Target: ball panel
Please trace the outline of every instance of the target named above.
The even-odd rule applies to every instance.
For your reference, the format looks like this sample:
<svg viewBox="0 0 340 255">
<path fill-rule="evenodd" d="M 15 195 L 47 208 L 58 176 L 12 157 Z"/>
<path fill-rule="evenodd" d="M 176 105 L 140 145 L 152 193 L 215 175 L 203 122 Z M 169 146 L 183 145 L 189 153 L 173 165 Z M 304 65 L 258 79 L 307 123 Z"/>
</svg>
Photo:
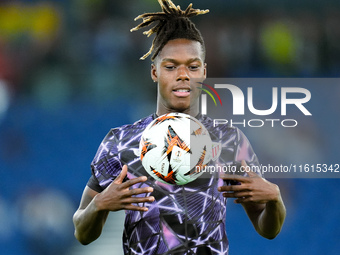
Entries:
<svg viewBox="0 0 340 255">
<path fill-rule="evenodd" d="M 149 124 L 142 135 L 140 143 L 140 153 L 143 167 L 152 177 L 159 181 L 169 184 L 183 185 L 196 179 L 204 172 L 200 170 L 211 160 L 212 152 L 212 144 L 209 133 L 204 126 L 196 119 L 187 114 L 179 113 L 171 113 L 159 117 Z"/>
</svg>

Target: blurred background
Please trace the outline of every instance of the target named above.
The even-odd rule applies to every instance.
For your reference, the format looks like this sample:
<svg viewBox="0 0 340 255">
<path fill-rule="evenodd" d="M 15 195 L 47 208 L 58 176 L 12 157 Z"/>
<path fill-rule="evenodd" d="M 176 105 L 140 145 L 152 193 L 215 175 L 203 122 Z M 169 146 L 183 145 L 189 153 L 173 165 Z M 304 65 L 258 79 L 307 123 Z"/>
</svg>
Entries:
<svg viewBox="0 0 340 255">
<path fill-rule="evenodd" d="M 139 23 L 132 20 L 141 13 L 160 10 L 156 0 L 68 0 L 41 1 L 37 0 L 6 1 L 2 0 L 0 5 L 0 249 L 2 254 L 24 255 L 57 254 L 121 254 L 121 235 L 124 213 L 111 214 L 102 237 L 85 248 L 77 243 L 73 235 L 72 216 L 79 203 L 82 192 L 91 173 L 90 163 L 100 143 L 110 128 L 135 121 L 155 111 L 156 87 L 150 77 L 150 60 L 137 60 L 149 49 L 152 39 L 148 39 L 139 32 L 129 33 L 130 29 Z M 253 77 L 340 78 L 340 2 L 329 0 L 324 1 L 262 0 L 215 0 L 211 1 L 193 0 L 194 8 L 210 9 L 210 13 L 193 19 L 204 36 L 207 48 L 208 77 Z M 242 208 L 229 201 L 227 215 L 227 230 L 230 240 L 230 254 L 246 255 L 251 254 L 337 254 L 340 249 L 338 238 L 340 230 L 339 179 L 311 178 L 287 179 L 274 180 L 280 185 L 287 208 L 287 218 L 281 234 L 274 240 L 265 240 L 255 233 Z M 339 164 L 338 132 L 340 109 L 340 87 L 324 85 L 312 88 L 312 99 L 309 104 L 313 117 L 293 130 L 275 129 L 244 130 L 262 162 L 276 164 L 293 162 Z M 191 1 L 178 0 L 174 2 L 185 8 Z M 312 101 L 315 96 L 324 99 Z"/>
</svg>

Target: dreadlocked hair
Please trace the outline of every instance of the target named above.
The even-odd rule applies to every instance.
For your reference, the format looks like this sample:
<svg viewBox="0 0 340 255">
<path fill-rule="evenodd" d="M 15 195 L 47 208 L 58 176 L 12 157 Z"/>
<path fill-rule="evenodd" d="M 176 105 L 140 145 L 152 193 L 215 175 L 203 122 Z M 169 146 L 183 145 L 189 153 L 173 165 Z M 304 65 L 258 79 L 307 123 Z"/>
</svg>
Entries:
<svg viewBox="0 0 340 255">
<path fill-rule="evenodd" d="M 154 27 L 147 31 L 142 33 L 148 37 L 155 33 L 156 35 L 152 43 L 150 50 L 143 56 L 139 59 L 143 60 L 145 59 L 154 52 L 151 58 L 152 62 L 168 41 L 175 39 L 187 39 L 196 41 L 200 42 L 204 50 L 205 47 L 203 38 L 200 32 L 195 25 L 189 18 L 195 16 L 210 12 L 207 10 L 192 9 L 192 3 L 183 11 L 178 4 L 177 6 L 170 0 L 158 0 L 163 12 L 149 13 L 145 13 L 136 17 L 135 20 L 142 19 L 144 20 L 137 26 L 130 30 L 132 32 L 151 25 L 158 22 Z"/>
</svg>

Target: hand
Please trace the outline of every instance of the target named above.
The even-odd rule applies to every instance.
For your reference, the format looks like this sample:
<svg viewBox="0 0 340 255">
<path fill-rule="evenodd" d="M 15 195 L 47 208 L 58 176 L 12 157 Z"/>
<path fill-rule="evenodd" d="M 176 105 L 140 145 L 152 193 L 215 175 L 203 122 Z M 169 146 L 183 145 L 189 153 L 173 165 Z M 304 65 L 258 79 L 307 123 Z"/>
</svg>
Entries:
<svg viewBox="0 0 340 255">
<path fill-rule="evenodd" d="M 99 193 L 96 197 L 96 203 L 98 210 L 116 211 L 121 210 L 147 211 L 149 209 L 146 207 L 138 206 L 133 204 L 139 203 L 152 202 L 155 200 L 153 196 L 137 197 L 133 197 L 136 195 L 153 192 L 153 188 L 149 187 L 130 189 L 129 188 L 138 183 L 145 182 L 148 178 L 145 176 L 143 176 L 129 180 L 123 183 L 123 181 L 126 175 L 128 170 L 127 165 L 124 165 L 120 174 L 103 192 Z"/>
<path fill-rule="evenodd" d="M 220 177 L 221 179 L 234 181 L 240 183 L 239 185 L 220 186 L 217 191 L 224 192 L 222 196 L 229 198 L 236 198 L 235 203 L 250 203 L 248 202 L 257 203 L 261 203 L 263 204 L 272 201 L 280 201 L 280 192 L 278 186 L 264 179 L 254 172 L 250 170 L 248 166 L 243 159 L 241 164 L 244 170 L 247 171 L 248 176 L 243 176 L 227 174 L 221 174 Z"/>
</svg>

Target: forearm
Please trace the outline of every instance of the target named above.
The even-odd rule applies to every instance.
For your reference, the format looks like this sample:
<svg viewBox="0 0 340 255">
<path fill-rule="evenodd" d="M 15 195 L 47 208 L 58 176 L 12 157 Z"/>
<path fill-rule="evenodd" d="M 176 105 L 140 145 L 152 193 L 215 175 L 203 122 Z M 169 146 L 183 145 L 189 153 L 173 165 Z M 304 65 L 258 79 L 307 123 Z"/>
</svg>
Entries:
<svg viewBox="0 0 340 255">
<path fill-rule="evenodd" d="M 283 202 L 281 197 L 281 195 L 277 201 L 271 201 L 267 202 L 265 207 L 260 214 L 257 220 L 257 224 L 256 228 L 259 234 L 266 238 L 271 239 L 275 238 L 281 230 L 284 221 L 286 216 L 286 210 Z"/>
<path fill-rule="evenodd" d="M 85 245 L 90 243 L 97 239 L 100 235 L 102 231 L 103 227 L 108 215 L 109 211 L 99 210 L 96 204 L 96 198 L 94 198 L 88 205 L 86 208 L 77 210 L 73 217 L 73 220 L 75 228 L 75 236 L 79 242 Z"/>
</svg>

